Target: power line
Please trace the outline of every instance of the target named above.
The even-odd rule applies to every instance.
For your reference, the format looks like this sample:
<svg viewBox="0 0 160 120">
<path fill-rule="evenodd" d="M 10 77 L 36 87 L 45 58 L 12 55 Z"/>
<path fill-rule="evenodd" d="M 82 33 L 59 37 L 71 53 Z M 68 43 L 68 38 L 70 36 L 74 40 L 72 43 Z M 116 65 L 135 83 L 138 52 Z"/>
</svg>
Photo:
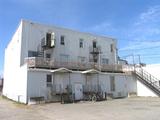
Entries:
<svg viewBox="0 0 160 120">
<path fill-rule="evenodd" d="M 137 48 L 133 49 L 119 50 L 120 51 L 135 51 L 142 50 L 151 49 L 160 48 L 160 46 L 156 46 L 154 47 L 141 48 Z"/>
</svg>

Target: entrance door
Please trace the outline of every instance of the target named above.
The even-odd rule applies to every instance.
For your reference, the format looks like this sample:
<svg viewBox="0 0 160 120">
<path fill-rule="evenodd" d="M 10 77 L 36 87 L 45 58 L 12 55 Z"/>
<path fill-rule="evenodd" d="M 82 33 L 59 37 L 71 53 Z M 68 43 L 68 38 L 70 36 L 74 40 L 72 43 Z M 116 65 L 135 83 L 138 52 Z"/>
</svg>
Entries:
<svg viewBox="0 0 160 120">
<path fill-rule="evenodd" d="M 75 100 L 81 100 L 83 97 L 83 89 L 82 84 L 75 84 Z"/>
</svg>

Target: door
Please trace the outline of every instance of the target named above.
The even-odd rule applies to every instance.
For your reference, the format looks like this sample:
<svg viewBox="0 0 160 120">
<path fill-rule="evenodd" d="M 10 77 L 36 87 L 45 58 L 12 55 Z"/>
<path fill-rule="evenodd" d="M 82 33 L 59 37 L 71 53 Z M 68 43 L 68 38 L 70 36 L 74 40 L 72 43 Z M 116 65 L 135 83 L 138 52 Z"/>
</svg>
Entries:
<svg viewBox="0 0 160 120">
<path fill-rule="evenodd" d="M 75 83 L 75 100 L 79 100 L 83 99 L 83 89 L 82 84 L 77 83 L 76 85 Z"/>
</svg>

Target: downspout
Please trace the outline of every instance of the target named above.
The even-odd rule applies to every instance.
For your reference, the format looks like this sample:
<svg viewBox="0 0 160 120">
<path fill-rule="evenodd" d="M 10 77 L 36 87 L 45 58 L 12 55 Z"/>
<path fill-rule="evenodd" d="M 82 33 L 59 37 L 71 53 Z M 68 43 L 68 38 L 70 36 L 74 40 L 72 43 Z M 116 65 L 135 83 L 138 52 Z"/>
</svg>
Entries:
<svg viewBox="0 0 160 120">
<path fill-rule="evenodd" d="M 69 74 L 69 87 L 71 84 L 70 75 L 70 71 Z"/>
<path fill-rule="evenodd" d="M 86 81 L 85 85 L 87 85 L 87 74 L 85 75 L 86 77 Z"/>
<path fill-rule="evenodd" d="M 97 86 L 99 92 L 99 74 L 97 72 Z"/>
</svg>

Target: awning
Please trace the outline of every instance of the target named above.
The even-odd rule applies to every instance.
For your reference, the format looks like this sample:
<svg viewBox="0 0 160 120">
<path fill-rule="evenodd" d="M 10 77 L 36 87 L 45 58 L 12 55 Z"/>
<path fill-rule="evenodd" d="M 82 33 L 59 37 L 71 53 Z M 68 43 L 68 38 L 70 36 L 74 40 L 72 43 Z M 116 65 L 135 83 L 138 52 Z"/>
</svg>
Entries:
<svg viewBox="0 0 160 120">
<path fill-rule="evenodd" d="M 71 73 L 73 71 L 66 68 L 57 68 L 59 69 L 51 70 L 52 73 Z"/>
<path fill-rule="evenodd" d="M 92 73 L 93 74 L 100 73 L 100 71 L 93 69 L 89 69 L 91 70 L 87 70 L 82 72 L 83 74 L 87 74 Z"/>
</svg>

